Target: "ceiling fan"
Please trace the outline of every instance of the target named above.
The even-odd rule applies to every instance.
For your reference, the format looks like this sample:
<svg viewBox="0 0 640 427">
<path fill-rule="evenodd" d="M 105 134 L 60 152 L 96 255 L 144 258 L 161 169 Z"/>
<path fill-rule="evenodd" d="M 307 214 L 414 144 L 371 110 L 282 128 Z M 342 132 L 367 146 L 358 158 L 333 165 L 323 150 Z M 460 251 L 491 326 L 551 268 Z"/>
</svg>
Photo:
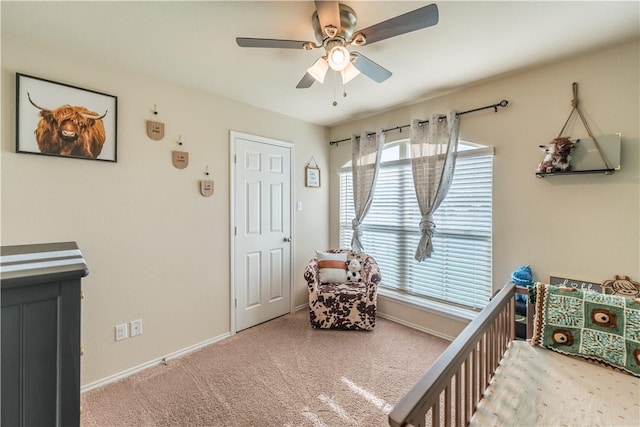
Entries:
<svg viewBox="0 0 640 427">
<path fill-rule="evenodd" d="M 357 16 L 353 9 L 336 1 L 315 1 L 316 10 L 312 16 L 312 25 L 318 42 L 274 39 L 236 37 L 236 42 L 241 47 L 299 49 L 308 50 L 324 48 L 326 53 L 314 62 L 297 85 L 297 88 L 309 88 L 317 80 L 322 84 L 329 69 L 340 72 L 343 84 L 345 84 L 361 73 L 379 83 L 384 81 L 392 75 L 390 71 L 356 51 L 349 51 L 348 46 L 358 47 L 378 42 L 393 37 L 438 24 L 438 8 L 434 3 L 384 21 L 361 30 L 355 31 Z"/>
</svg>

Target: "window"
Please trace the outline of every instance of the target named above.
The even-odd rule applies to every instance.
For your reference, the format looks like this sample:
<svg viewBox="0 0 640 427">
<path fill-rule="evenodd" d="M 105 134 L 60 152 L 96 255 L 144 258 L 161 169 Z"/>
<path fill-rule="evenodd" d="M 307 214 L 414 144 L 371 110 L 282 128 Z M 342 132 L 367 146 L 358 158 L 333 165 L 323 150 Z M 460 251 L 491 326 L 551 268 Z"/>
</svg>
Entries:
<svg viewBox="0 0 640 427">
<path fill-rule="evenodd" d="M 405 140 L 385 145 L 373 203 L 362 225 L 364 250 L 375 258 L 380 266 L 382 274 L 381 288 L 392 290 L 403 295 L 409 295 L 472 309 L 481 309 L 488 303 L 492 288 L 492 178 L 493 148 L 460 141 L 454 176 L 449 193 L 435 214 L 436 230 L 433 237 L 434 250 L 431 257 L 419 264 L 414 257 L 420 237 L 419 223 L 421 217 L 415 194 L 409 156 L 409 141 Z M 340 172 L 340 247 L 350 247 L 352 232 L 351 222 L 354 216 L 350 162 Z"/>
</svg>

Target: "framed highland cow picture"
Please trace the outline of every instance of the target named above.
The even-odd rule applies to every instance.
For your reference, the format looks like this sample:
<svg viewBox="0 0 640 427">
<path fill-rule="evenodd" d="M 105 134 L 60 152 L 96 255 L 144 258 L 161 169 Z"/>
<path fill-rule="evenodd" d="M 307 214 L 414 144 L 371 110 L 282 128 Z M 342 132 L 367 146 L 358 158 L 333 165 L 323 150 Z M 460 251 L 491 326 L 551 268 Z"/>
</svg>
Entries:
<svg viewBox="0 0 640 427">
<path fill-rule="evenodd" d="M 34 154 L 114 162 L 117 162 L 117 97 L 102 93 L 44 79 L 16 73 L 16 152 Z"/>
</svg>

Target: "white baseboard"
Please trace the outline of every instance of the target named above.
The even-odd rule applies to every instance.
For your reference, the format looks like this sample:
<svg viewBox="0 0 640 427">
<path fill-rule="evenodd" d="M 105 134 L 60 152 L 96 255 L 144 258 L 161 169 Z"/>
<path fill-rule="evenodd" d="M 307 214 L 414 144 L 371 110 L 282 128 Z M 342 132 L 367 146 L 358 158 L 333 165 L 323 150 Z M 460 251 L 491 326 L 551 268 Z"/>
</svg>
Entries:
<svg viewBox="0 0 640 427">
<path fill-rule="evenodd" d="M 293 311 L 293 312 L 297 312 L 301 310 L 304 310 L 309 308 L 309 304 L 307 303 L 300 305 L 295 307 Z"/>
<path fill-rule="evenodd" d="M 436 331 L 408 321 L 386 314 L 382 313 L 378 311 L 377 316 L 403 325 L 420 331 L 452 342 L 456 338 L 441 333 L 441 332 Z"/>
<path fill-rule="evenodd" d="M 182 349 L 168 354 L 163 357 L 158 358 L 101 379 L 82 386 L 80 392 L 84 393 L 89 391 L 119 380 L 159 364 L 185 355 L 189 353 L 214 343 L 222 340 L 231 336 L 228 332 Z"/>
</svg>

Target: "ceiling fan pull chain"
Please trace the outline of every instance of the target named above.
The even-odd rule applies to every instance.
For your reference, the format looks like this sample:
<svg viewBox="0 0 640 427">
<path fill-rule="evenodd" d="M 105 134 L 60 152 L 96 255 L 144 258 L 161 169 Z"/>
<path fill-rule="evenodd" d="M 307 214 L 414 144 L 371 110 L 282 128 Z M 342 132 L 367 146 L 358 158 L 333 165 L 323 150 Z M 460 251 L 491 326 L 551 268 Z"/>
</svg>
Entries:
<svg viewBox="0 0 640 427">
<path fill-rule="evenodd" d="M 334 72 L 333 75 L 333 83 L 334 81 L 333 88 L 333 99 L 334 99 L 332 104 L 334 107 L 338 105 L 337 100 L 336 102 L 337 85 L 336 72 Z"/>
</svg>

